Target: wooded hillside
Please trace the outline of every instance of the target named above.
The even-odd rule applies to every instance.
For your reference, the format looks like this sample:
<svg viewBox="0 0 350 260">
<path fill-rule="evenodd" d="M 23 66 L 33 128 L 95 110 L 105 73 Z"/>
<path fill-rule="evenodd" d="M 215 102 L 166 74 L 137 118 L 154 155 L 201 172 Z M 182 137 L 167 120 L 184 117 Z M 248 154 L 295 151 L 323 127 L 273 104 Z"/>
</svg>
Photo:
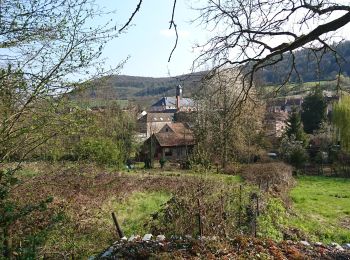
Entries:
<svg viewBox="0 0 350 260">
<path fill-rule="evenodd" d="M 120 75 L 115 75 L 98 79 L 87 84 L 83 91 L 75 92 L 73 96 L 75 99 L 116 100 L 114 99 L 135 101 L 139 104 L 148 106 L 158 98 L 162 96 L 175 96 L 175 86 L 179 84 L 184 87 L 184 96 L 190 97 L 198 87 L 202 78 L 206 75 L 206 71 L 178 76 L 157 78 Z M 334 46 L 334 49 L 338 51 L 337 61 L 333 52 L 329 51 L 325 53 L 322 57 L 320 55 L 316 56 L 309 50 L 301 50 L 296 53 L 296 69 L 299 74 L 292 72 L 290 80 L 291 83 L 298 82 L 311 82 L 323 80 L 335 80 L 340 70 L 342 75 L 350 76 L 350 40 Z M 259 73 L 265 85 L 273 85 L 281 83 L 287 77 L 292 63 L 290 55 L 284 55 L 284 60 L 276 64 L 277 65 L 266 68 Z"/>
</svg>

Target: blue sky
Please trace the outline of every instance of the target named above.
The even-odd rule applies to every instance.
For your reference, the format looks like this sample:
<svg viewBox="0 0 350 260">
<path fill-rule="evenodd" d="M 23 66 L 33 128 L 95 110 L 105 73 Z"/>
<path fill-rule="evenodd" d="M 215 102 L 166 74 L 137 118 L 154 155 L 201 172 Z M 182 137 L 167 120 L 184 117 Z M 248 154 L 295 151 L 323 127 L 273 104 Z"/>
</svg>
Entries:
<svg viewBox="0 0 350 260">
<path fill-rule="evenodd" d="M 195 55 L 192 50 L 194 43 L 205 40 L 205 36 L 202 30 L 197 26 L 189 22 L 196 17 L 196 12 L 190 8 L 187 0 L 178 0 L 176 8 L 175 19 L 179 33 L 179 42 L 170 62 L 168 60 L 171 51 L 175 43 L 175 35 L 173 30 L 168 30 L 171 17 L 173 0 L 144 0 L 140 12 L 137 13 L 129 29 L 119 37 L 110 42 L 105 50 L 104 54 L 108 59 L 107 65 L 116 65 L 120 61 L 130 56 L 130 58 L 121 71 L 120 74 L 139 76 L 150 76 L 154 77 L 173 76 L 189 73 Z M 117 10 L 112 19 L 121 25 L 126 22 L 138 3 L 138 0 L 104 0 L 99 2 L 102 6 L 106 6 L 109 10 Z"/>
<path fill-rule="evenodd" d="M 204 43 L 209 37 L 210 33 L 196 23 L 190 23 L 190 21 L 198 17 L 198 13 L 189 6 L 190 4 L 198 6 L 202 0 L 177 0 L 175 20 L 180 35 L 178 45 L 174 53 L 170 62 L 167 61 L 175 42 L 175 35 L 173 30 L 168 30 L 172 12 L 173 0 L 143 0 L 141 8 L 137 14 L 128 30 L 117 38 L 110 42 L 104 52 L 104 56 L 108 58 L 105 66 L 115 66 L 122 60 L 131 56 L 119 74 L 138 76 L 158 77 L 175 76 L 191 72 L 191 65 L 196 56 L 193 50 L 194 43 Z M 97 0 L 101 6 L 105 6 L 107 10 L 116 10 L 116 13 L 111 16 L 113 22 L 117 22 L 120 27 L 127 21 L 140 0 Z M 349 39 L 350 24 L 343 28 L 343 34 L 345 38 Z M 336 0 L 340 3 L 348 0 Z M 333 38 L 336 41 L 340 39 Z M 280 43 L 276 42 L 276 46 Z"/>
</svg>

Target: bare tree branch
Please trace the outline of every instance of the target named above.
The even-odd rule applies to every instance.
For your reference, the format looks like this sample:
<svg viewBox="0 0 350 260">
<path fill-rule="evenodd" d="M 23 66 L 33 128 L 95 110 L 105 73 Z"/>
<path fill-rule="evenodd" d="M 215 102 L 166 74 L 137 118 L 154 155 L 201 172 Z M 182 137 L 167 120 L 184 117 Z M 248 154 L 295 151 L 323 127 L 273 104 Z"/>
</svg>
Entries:
<svg viewBox="0 0 350 260">
<path fill-rule="evenodd" d="M 175 44 L 171 52 L 169 57 L 168 62 L 170 62 L 172 56 L 177 46 L 179 36 L 178 38 L 178 35 L 177 26 L 174 20 L 175 10 L 176 4 L 176 0 L 174 0 L 173 4 L 172 15 L 170 23 L 169 30 L 173 27 L 174 27 L 174 29 L 176 36 Z"/>
<path fill-rule="evenodd" d="M 214 34 L 206 43 L 198 46 L 202 51 L 193 64 L 193 70 L 211 63 L 214 70 L 232 68 L 238 70 L 242 77 L 242 100 L 248 98 L 249 93 L 254 84 L 256 73 L 264 68 L 274 65 L 283 60 L 284 55 L 289 54 L 291 66 L 280 87 L 286 85 L 294 73 L 300 78 L 297 70 L 294 52 L 302 47 L 319 52 L 324 50 L 332 51 L 324 36 L 338 30 L 350 22 L 350 9 L 348 5 L 335 3 L 328 0 L 311 0 L 307 1 L 291 0 L 273 0 L 269 1 L 253 0 L 208 0 L 199 8 L 200 16 L 195 20 L 198 21 Z M 335 60 L 340 59 L 337 55 Z"/>
<path fill-rule="evenodd" d="M 118 31 L 119 33 L 123 31 L 126 27 L 128 27 L 131 22 L 134 18 L 134 17 L 138 11 L 139 11 L 143 0 L 139 0 L 139 2 L 137 6 L 136 7 L 136 8 L 129 18 L 127 22 L 125 23 L 123 27 L 121 27 Z"/>
</svg>

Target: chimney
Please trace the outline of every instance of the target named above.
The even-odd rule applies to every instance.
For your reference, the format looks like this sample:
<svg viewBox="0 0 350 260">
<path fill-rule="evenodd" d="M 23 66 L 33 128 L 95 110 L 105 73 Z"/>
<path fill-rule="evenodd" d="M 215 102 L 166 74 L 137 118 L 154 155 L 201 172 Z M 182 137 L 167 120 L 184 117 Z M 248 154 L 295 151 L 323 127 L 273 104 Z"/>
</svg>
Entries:
<svg viewBox="0 0 350 260">
<path fill-rule="evenodd" d="M 180 102 L 182 95 L 182 86 L 180 85 L 179 84 L 176 88 L 176 107 L 177 111 L 180 111 Z"/>
</svg>

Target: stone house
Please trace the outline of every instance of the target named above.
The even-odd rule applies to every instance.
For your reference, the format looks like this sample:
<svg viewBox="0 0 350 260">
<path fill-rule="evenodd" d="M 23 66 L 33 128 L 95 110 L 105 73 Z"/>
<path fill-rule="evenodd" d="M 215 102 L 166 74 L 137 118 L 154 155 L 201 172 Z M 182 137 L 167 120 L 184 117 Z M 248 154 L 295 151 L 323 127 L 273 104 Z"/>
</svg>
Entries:
<svg viewBox="0 0 350 260">
<path fill-rule="evenodd" d="M 192 131 L 188 127 L 185 123 L 167 123 L 161 128 L 159 132 L 151 135 L 144 143 L 142 150 L 143 157 L 148 158 L 151 151 L 153 153 L 152 158 L 159 160 L 160 158 L 164 158 L 171 161 L 184 160 L 192 151 L 195 144 L 194 136 Z"/>
<path fill-rule="evenodd" d="M 142 116 L 137 120 L 137 132 L 141 134 L 145 137 L 145 139 L 149 138 L 152 134 L 159 132 L 167 123 L 172 123 L 174 120 L 174 113 L 169 112 L 169 113 L 148 112 Z"/>
</svg>

